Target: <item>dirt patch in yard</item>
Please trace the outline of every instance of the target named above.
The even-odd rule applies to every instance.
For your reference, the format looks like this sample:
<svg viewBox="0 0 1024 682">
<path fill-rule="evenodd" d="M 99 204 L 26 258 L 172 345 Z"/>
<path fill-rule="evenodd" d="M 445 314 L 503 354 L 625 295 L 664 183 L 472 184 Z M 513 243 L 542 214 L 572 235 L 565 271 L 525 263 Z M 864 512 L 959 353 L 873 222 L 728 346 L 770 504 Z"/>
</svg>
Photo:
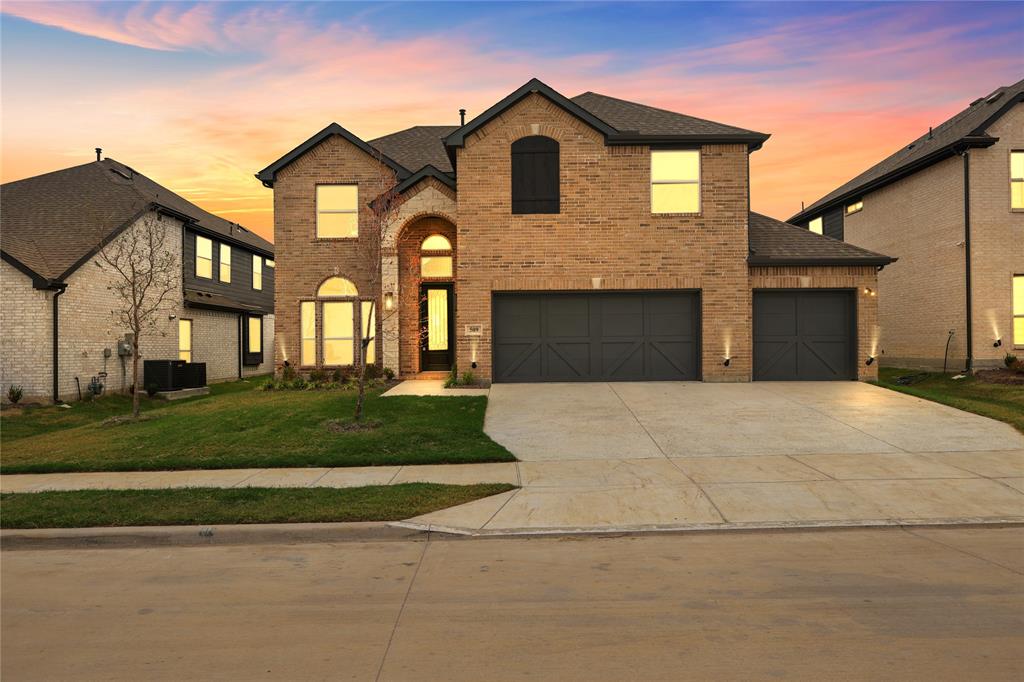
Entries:
<svg viewBox="0 0 1024 682">
<path fill-rule="evenodd" d="M 375 430 L 381 427 L 383 423 L 381 420 L 377 420 L 371 419 L 358 422 L 335 419 L 325 421 L 325 428 L 331 433 L 345 433 L 371 431 Z"/>
</svg>

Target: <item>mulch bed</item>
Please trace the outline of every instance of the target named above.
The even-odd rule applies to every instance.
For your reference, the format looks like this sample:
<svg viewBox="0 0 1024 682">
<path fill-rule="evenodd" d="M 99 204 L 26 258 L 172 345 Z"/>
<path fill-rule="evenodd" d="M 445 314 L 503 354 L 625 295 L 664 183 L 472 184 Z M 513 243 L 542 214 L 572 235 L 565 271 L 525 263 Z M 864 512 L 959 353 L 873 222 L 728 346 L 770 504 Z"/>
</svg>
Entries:
<svg viewBox="0 0 1024 682">
<path fill-rule="evenodd" d="M 1001 369 L 980 370 L 975 373 L 979 380 L 989 383 L 1012 385 L 1020 385 L 1024 386 L 1024 374 L 1007 369 L 999 368 Z"/>
</svg>

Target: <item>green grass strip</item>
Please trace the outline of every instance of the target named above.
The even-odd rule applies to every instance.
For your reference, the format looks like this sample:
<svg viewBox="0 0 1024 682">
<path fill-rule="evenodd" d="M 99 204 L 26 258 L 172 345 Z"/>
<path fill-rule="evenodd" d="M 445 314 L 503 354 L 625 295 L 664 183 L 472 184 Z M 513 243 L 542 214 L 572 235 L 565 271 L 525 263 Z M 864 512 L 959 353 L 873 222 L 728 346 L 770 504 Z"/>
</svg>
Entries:
<svg viewBox="0 0 1024 682">
<path fill-rule="evenodd" d="M 0 499 L 0 528 L 61 528 L 117 526 L 390 521 L 399 520 L 457 505 L 510 490 L 515 487 L 505 484 L 451 485 L 426 483 L 336 489 L 332 488 L 199 488 L 148 490 L 91 490 L 1 494 Z"/>
</svg>

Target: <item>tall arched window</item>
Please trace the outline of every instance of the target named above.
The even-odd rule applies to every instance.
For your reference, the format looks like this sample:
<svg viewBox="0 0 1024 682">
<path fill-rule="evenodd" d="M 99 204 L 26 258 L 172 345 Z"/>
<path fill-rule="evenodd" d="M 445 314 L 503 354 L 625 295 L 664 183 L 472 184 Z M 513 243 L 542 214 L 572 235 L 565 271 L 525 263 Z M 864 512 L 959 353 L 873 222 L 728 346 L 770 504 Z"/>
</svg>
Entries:
<svg viewBox="0 0 1024 682">
<path fill-rule="evenodd" d="M 435 234 L 427 237 L 421 244 L 421 253 L 420 262 L 421 278 L 451 278 L 453 274 L 453 267 L 452 248 L 450 240 L 441 234 Z"/>
<path fill-rule="evenodd" d="M 511 146 L 511 206 L 513 214 L 556 214 L 560 212 L 559 161 L 559 144 L 556 140 L 542 136 L 528 136 L 515 141 Z"/>
<path fill-rule="evenodd" d="M 353 282 L 342 277 L 330 277 L 317 288 L 315 301 L 309 300 L 300 302 L 300 365 L 307 367 L 322 365 L 327 367 L 357 365 L 362 338 L 370 338 L 366 351 L 366 363 L 375 363 L 376 314 L 372 302 L 368 300 L 358 300 L 358 291 Z M 317 323 L 318 313 L 320 318 L 319 330 Z M 318 340 L 320 352 L 318 360 Z"/>
</svg>

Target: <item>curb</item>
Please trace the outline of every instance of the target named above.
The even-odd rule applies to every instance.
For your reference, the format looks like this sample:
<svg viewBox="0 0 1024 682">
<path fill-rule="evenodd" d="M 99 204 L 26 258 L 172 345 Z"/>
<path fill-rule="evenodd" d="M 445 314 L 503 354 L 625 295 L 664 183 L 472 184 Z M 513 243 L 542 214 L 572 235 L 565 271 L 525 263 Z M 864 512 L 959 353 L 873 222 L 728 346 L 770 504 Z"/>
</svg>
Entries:
<svg viewBox="0 0 1024 682">
<path fill-rule="evenodd" d="M 934 519 L 897 519 L 834 521 L 752 522 L 736 522 L 697 524 L 633 525 L 586 527 L 483 529 L 474 529 L 406 521 L 390 522 L 392 527 L 429 533 L 439 533 L 467 538 L 536 537 L 550 536 L 668 534 L 723 532 L 838 530 L 847 529 L 938 527 L 952 528 L 963 527 L 1013 527 L 1024 526 L 1024 517 L 979 517 L 975 518 Z"/>
<path fill-rule="evenodd" d="M 291 544 L 321 542 L 385 541 L 424 541 L 428 535 L 418 529 L 397 527 L 386 522 L 361 522 L 354 523 L 237 524 L 208 526 L 152 526 L 33 529 L 12 529 L 0 531 L 0 546 L 5 551 L 28 549 L 116 548 L 217 546 L 252 544 Z"/>
</svg>

